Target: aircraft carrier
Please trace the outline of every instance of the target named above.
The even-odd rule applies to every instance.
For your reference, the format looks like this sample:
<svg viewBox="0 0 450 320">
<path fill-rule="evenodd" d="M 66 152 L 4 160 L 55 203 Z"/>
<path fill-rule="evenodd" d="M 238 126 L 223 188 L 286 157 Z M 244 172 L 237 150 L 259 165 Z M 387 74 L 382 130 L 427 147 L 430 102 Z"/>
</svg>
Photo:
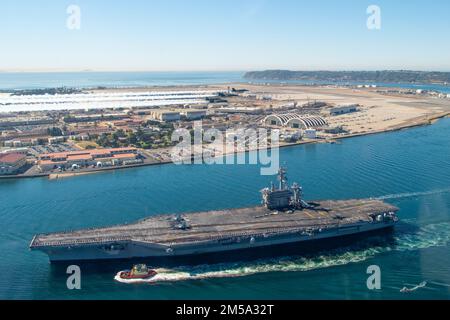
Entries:
<svg viewBox="0 0 450 320">
<path fill-rule="evenodd" d="M 262 205 L 255 207 L 183 214 L 154 216 L 134 223 L 103 228 L 86 229 L 77 231 L 35 235 L 30 245 L 31 250 L 39 250 L 48 254 L 51 262 L 86 261 L 100 261 L 138 259 L 150 260 L 157 266 L 159 262 L 182 258 L 188 261 L 194 257 L 205 257 L 212 255 L 241 259 L 256 252 L 283 254 L 286 247 L 315 249 L 325 243 L 332 245 L 343 239 L 355 239 L 379 231 L 385 231 L 393 227 L 398 221 L 397 214 L 398 208 L 379 200 L 368 199 L 356 200 L 306 202 L 303 198 L 302 189 L 298 184 L 288 185 L 285 171 L 282 167 L 279 172 L 279 186 L 272 185 L 268 188 L 262 190 Z"/>
</svg>

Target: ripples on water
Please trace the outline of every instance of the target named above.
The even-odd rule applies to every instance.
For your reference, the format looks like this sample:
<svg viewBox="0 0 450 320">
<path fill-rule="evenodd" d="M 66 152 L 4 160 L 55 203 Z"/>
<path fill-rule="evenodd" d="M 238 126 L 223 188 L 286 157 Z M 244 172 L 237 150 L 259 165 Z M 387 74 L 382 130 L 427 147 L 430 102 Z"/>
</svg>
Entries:
<svg viewBox="0 0 450 320">
<path fill-rule="evenodd" d="M 153 86 L 198 85 L 228 83 L 249 82 L 243 78 L 244 72 L 71 72 L 49 73 L 28 73 L 24 72 L 16 73 L 6 73 L 0 73 L 0 89 L 28 89 L 61 87 L 92 88 L 103 86 L 114 88 L 119 88 Z M 447 85 L 425 84 L 373 83 L 381 87 L 396 87 L 417 90 L 415 89 L 431 90 L 443 92 L 450 92 L 450 87 Z M 305 84 L 310 85 L 314 81 L 282 81 L 281 83 L 300 84 Z M 259 80 L 253 80 L 250 82 L 259 83 L 269 83 L 280 84 L 281 81 Z M 338 85 L 357 85 L 362 84 L 359 82 L 335 83 Z M 316 82 L 314 83 L 327 85 L 331 82 Z"/>
<path fill-rule="evenodd" d="M 222 83 L 242 81 L 242 72 L 62 72 L 60 73 L 0 73 L 0 89 L 22 89 L 51 88 L 58 87 L 93 88 L 103 86 L 113 88 L 122 88 L 152 86 L 197 85 Z"/>
<path fill-rule="evenodd" d="M 152 283 L 220 278 L 239 277 L 272 272 L 301 272 L 333 267 L 362 262 L 381 254 L 388 252 L 402 252 L 435 247 L 446 247 L 450 241 L 450 223 L 442 223 L 425 226 L 416 231 L 397 234 L 392 240 L 392 244 L 388 244 L 381 238 L 372 238 L 353 246 L 349 246 L 334 250 L 317 254 L 311 257 L 287 257 L 281 258 L 260 260 L 256 262 L 226 264 L 208 265 L 175 269 L 171 270 L 162 269 L 156 270 L 160 273 L 155 277 L 148 280 L 130 280 L 132 281 L 120 280 L 119 276 L 114 277 L 117 281 L 125 283 Z"/>
<path fill-rule="evenodd" d="M 83 278 L 83 289 L 79 292 L 67 292 L 65 285 L 66 275 L 49 266 L 46 256 L 38 252 L 29 252 L 28 245 L 35 233 L 65 230 L 130 222 L 154 214 L 259 205 L 259 190 L 275 178 L 260 176 L 257 166 L 164 166 L 133 169 L 50 182 L 44 179 L 0 181 L 0 277 L 0 298 L 69 298 L 92 299 L 129 298 L 146 299 L 221 298 L 374 298 L 404 298 L 398 293 L 407 283 L 413 287 L 423 281 L 428 281 L 427 287 L 415 292 L 413 297 L 449 299 L 450 295 L 450 253 L 448 249 L 450 230 L 450 143 L 450 119 L 444 119 L 435 125 L 392 133 L 349 139 L 338 145 L 312 145 L 281 149 L 281 163 L 287 162 L 290 180 L 302 182 L 307 199 L 379 198 L 400 207 L 401 225 L 395 230 L 393 243 L 381 244 L 376 240 L 371 246 L 364 242 L 349 248 L 321 253 L 315 256 L 263 260 L 252 263 L 226 264 L 182 269 L 181 273 L 166 275 L 170 281 L 147 286 L 132 286 L 120 284 L 113 280 L 114 274 L 122 269 L 112 263 L 108 270 L 86 271 Z M 379 264 L 383 270 L 383 291 L 378 293 L 368 293 L 365 285 L 366 269 L 369 264 Z"/>
<path fill-rule="evenodd" d="M 403 193 L 390 195 L 382 196 L 375 199 L 382 200 L 403 199 L 408 198 L 419 197 L 424 196 L 439 195 L 443 194 L 450 193 L 450 188 L 446 189 L 436 190 L 424 192 L 419 192 Z"/>
</svg>

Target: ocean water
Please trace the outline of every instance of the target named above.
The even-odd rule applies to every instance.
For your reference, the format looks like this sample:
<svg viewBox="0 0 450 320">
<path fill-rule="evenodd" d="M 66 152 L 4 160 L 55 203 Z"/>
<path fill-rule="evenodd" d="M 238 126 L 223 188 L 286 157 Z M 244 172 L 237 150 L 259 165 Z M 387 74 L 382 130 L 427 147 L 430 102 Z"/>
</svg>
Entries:
<svg viewBox="0 0 450 320">
<path fill-rule="evenodd" d="M 242 71 L 226 72 L 217 72 L 212 72 L 69 72 L 47 73 L 34 73 L 22 72 L 14 73 L 0 72 L 0 90 L 34 89 L 41 88 L 67 87 L 82 88 L 93 88 L 101 86 L 112 88 L 186 85 L 202 85 L 243 82 L 266 83 L 312 84 L 312 81 L 305 81 L 247 80 L 242 77 L 246 73 Z M 408 89 L 416 89 L 433 90 L 448 93 L 450 93 L 450 85 L 416 84 L 376 83 L 369 83 L 382 87 L 396 87 Z M 338 83 L 328 82 L 322 82 L 322 84 L 356 85 L 368 83 L 354 82 Z M 321 82 L 314 82 L 320 85 Z"/>
<path fill-rule="evenodd" d="M 46 73 L 30 73 L 26 72 L 14 73 L 6 73 L 0 73 L 0 90 L 30 89 L 43 88 L 66 87 L 83 88 L 108 87 L 112 88 L 133 87 L 158 86 L 191 85 L 202 85 L 223 83 L 236 82 L 242 81 L 243 72 L 68 72 Z"/>
<path fill-rule="evenodd" d="M 119 283 L 113 279 L 117 272 L 129 266 L 112 263 L 82 269 L 82 289 L 78 291 L 67 290 L 65 270 L 49 264 L 46 254 L 28 251 L 28 246 L 34 234 L 87 227 L 97 227 L 134 221 L 154 214 L 239 207 L 260 204 L 259 191 L 275 177 L 260 176 L 260 167 L 248 165 L 203 165 L 181 166 L 169 165 L 132 169 L 55 181 L 45 179 L 0 181 L 0 299 L 279 299 L 450 299 L 450 119 L 444 119 L 433 125 L 395 132 L 349 139 L 335 145 L 326 144 L 298 146 L 280 150 L 281 161 L 288 166 L 290 180 L 301 182 L 307 199 L 380 198 L 399 207 L 401 222 L 390 238 L 371 238 L 337 250 L 325 251 L 309 256 L 290 256 L 249 262 L 209 265 L 179 268 L 171 272 L 163 271 L 157 282 L 134 284 Z M 367 267 L 377 264 L 381 269 L 381 290 L 371 291 L 367 289 Z M 427 286 L 410 293 L 400 293 L 403 287 L 413 288 L 425 281 Z"/>
</svg>

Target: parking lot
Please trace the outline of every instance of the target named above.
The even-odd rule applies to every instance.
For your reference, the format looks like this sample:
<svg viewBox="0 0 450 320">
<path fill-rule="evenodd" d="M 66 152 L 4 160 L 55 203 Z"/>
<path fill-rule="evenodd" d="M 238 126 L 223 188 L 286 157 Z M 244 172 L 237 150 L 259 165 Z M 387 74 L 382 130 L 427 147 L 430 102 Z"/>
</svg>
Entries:
<svg viewBox="0 0 450 320">
<path fill-rule="evenodd" d="M 62 144 L 53 145 L 37 146 L 33 146 L 29 148 L 30 153 L 34 155 L 36 157 L 41 154 L 52 153 L 64 152 L 73 151 L 77 151 L 78 149 L 72 145 L 71 145 L 67 143 L 60 143 Z"/>
</svg>

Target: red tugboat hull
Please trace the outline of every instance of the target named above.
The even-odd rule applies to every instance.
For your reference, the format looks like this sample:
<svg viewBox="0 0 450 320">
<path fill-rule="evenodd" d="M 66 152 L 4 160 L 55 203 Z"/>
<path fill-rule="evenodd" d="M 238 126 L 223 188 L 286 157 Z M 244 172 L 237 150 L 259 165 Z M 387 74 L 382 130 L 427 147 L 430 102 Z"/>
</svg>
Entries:
<svg viewBox="0 0 450 320">
<path fill-rule="evenodd" d="M 132 275 L 131 272 L 121 272 L 119 276 L 121 279 L 126 280 L 146 280 L 152 278 L 157 275 L 157 272 L 153 270 L 149 270 L 148 274 L 147 275 L 143 275 L 135 276 L 137 275 Z"/>
</svg>

